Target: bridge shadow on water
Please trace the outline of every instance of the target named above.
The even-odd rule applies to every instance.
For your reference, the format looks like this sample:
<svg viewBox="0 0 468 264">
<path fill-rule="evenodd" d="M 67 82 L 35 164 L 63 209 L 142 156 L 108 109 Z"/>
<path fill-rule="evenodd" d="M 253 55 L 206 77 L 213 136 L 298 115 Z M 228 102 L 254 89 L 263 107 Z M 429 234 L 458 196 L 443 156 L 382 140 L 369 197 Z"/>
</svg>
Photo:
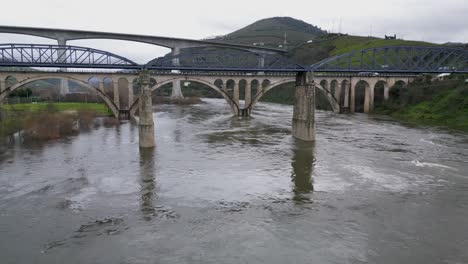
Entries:
<svg viewBox="0 0 468 264">
<path fill-rule="evenodd" d="M 315 164 L 315 157 L 314 153 L 315 149 L 315 142 L 306 142 L 295 139 L 293 144 L 292 149 L 293 154 L 291 163 L 292 169 L 291 179 L 293 183 L 293 200 L 298 203 L 309 202 L 310 198 L 308 194 L 312 193 L 314 189 L 313 184 L 313 180 L 312 175 Z"/>
<path fill-rule="evenodd" d="M 152 219 L 156 212 L 154 202 L 155 198 L 155 190 L 156 186 L 155 175 L 155 162 L 156 156 L 154 148 L 141 148 L 139 153 L 140 157 L 140 183 L 141 187 L 140 191 L 141 199 L 140 203 L 140 207 L 144 220 L 149 221 Z"/>
</svg>

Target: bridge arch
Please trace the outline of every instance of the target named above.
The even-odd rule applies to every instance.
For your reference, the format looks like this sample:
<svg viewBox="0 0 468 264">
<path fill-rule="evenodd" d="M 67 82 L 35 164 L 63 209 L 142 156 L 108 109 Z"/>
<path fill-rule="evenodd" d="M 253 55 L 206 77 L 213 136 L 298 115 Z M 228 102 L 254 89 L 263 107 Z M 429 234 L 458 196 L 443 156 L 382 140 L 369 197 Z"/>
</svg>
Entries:
<svg viewBox="0 0 468 264">
<path fill-rule="evenodd" d="M 385 80 L 378 80 L 375 84 L 373 88 L 374 90 L 374 100 L 373 104 L 376 105 L 383 104 L 386 100 L 386 92 L 388 92 L 389 86 L 387 81 Z"/>
<path fill-rule="evenodd" d="M 359 80 L 357 82 L 353 88 L 354 90 L 354 98 L 350 98 L 353 100 L 352 102 L 354 106 L 353 112 L 367 112 L 370 110 L 368 109 L 370 102 L 370 98 L 369 97 L 370 93 L 370 89 L 373 88 L 369 82 L 365 80 Z"/>
<path fill-rule="evenodd" d="M 319 84 L 322 88 L 327 90 L 330 91 L 329 89 L 329 85 L 328 80 L 324 79 L 320 80 Z"/>
<path fill-rule="evenodd" d="M 219 93 L 227 102 L 230 106 L 233 113 L 237 115 L 239 111 L 239 106 L 235 104 L 233 98 L 223 89 L 214 84 L 219 80 L 223 81 L 220 79 L 213 80 L 213 83 L 209 81 L 200 78 L 194 77 L 187 77 L 177 77 L 165 80 L 161 82 L 156 83 L 156 85 L 151 88 L 151 93 L 158 89 L 167 84 L 171 83 L 175 81 L 186 81 L 197 82 L 205 85 L 213 89 Z M 133 116 L 137 109 L 138 104 L 140 99 L 136 98 L 130 108 L 130 114 Z M 230 80 L 234 82 L 231 78 Z M 227 80 L 225 86 L 227 84 Z"/>
<path fill-rule="evenodd" d="M 408 82 L 402 79 L 395 79 L 391 86 L 389 84 L 387 97 L 388 99 L 397 100 L 401 97 L 402 93 L 406 92 L 406 89 Z"/>
<path fill-rule="evenodd" d="M 36 81 L 50 79 L 56 79 L 61 80 L 74 81 L 81 84 L 87 88 L 93 90 L 97 91 L 97 95 L 102 99 L 111 110 L 115 117 L 119 117 L 119 109 L 102 91 L 85 81 L 71 77 L 67 76 L 42 76 L 38 77 L 34 77 L 25 79 L 18 82 L 10 87 L 3 90 L 0 94 L 0 102 L 4 100 L 9 94 L 29 83 Z"/>
<path fill-rule="evenodd" d="M 13 76 L 10 75 L 6 77 L 4 81 L 5 81 L 5 87 L 4 87 L 5 89 L 10 87 L 16 84 L 17 82 L 18 84 L 17 78 Z"/>
<path fill-rule="evenodd" d="M 279 81 L 272 83 L 263 89 L 259 89 L 257 93 L 254 96 L 250 105 L 249 105 L 245 107 L 251 110 L 255 107 L 255 106 L 266 93 L 272 89 L 273 89 L 281 85 L 288 83 L 295 83 L 295 80 L 291 79 L 284 79 Z M 340 110 L 340 106 L 338 102 L 330 92 L 322 87 L 321 85 L 315 83 L 315 87 L 321 90 L 327 95 L 326 97 L 330 104 L 333 110 L 333 111 L 338 113 Z"/>
</svg>

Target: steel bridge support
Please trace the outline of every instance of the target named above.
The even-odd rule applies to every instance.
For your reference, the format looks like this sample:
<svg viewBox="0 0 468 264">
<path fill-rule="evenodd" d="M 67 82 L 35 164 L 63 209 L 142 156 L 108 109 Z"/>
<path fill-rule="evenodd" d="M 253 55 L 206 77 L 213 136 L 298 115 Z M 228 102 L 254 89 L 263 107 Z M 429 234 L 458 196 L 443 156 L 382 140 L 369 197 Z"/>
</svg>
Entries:
<svg viewBox="0 0 468 264">
<path fill-rule="evenodd" d="M 296 80 L 295 103 L 293 112 L 292 127 L 292 136 L 300 140 L 307 141 L 315 141 L 315 84 L 312 77 L 311 78 L 312 73 L 300 72 L 296 74 Z"/>
<path fill-rule="evenodd" d="M 147 71 L 140 71 L 139 81 L 141 89 L 139 101 L 139 144 L 140 148 L 150 148 L 155 147 L 154 128 L 153 114 L 152 107 L 152 100 L 149 75 Z"/>
</svg>

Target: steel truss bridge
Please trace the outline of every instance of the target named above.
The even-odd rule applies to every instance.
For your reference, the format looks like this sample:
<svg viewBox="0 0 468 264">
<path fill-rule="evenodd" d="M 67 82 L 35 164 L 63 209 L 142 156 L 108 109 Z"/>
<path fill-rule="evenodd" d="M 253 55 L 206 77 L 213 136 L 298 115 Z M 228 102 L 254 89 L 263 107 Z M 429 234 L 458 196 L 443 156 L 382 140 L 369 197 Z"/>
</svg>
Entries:
<svg viewBox="0 0 468 264">
<path fill-rule="evenodd" d="M 301 65 L 292 61 L 282 54 L 264 54 L 253 51 L 237 50 L 228 49 L 223 47 L 211 52 L 201 49 L 192 50 L 178 54 L 171 54 L 152 60 L 145 64 L 139 64 L 122 56 L 105 51 L 86 47 L 53 45 L 27 44 L 0 44 L 0 67 L 27 67 L 82 68 L 136 70 L 145 69 L 162 71 L 167 70 L 195 71 L 208 72 L 212 71 L 253 72 L 316 72 L 339 73 L 356 73 L 361 72 L 386 73 L 468 73 L 468 50 L 440 47 L 400 46 L 383 47 L 351 52 L 333 57 L 312 65 Z"/>
</svg>

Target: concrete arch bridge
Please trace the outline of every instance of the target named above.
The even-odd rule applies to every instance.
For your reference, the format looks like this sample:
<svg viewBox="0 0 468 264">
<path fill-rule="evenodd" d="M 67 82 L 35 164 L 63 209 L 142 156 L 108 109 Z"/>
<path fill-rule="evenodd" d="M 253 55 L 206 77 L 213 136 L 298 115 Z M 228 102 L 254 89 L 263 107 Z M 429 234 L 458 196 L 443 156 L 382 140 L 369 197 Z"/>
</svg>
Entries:
<svg viewBox="0 0 468 264">
<path fill-rule="evenodd" d="M 98 72 L 59 72 L 51 71 L 47 72 L 41 71 L 33 72 L 9 71 L 0 73 L 0 104 L 12 92 L 36 81 L 54 79 L 69 81 L 75 82 L 95 92 L 113 112 L 114 116 L 124 119 L 132 117 L 138 108 L 140 91 L 138 83 L 138 73 Z M 227 73 L 207 74 L 179 74 L 164 72 L 150 72 L 151 86 L 149 91 L 154 92 L 164 86 L 176 82 L 194 82 L 202 84 L 214 90 L 225 99 L 231 109 L 234 116 L 240 115 L 245 116 L 250 115 L 251 111 L 261 98 L 269 91 L 284 84 L 295 82 L 295 74 L 271 74 L 251 75 Z M 173 89 L 172 95 L 175 99 L 183 96 L 181 92 Z M 244 103 L 240 99 L 240 88 L 244 88 Z M 330 104 L 336 105 L 331 96 L 329 96 Z M 323 89 L 319 84 L 316 88 Z M 339 106 L 335 111 L 339 111 Z"/>
</svg>

